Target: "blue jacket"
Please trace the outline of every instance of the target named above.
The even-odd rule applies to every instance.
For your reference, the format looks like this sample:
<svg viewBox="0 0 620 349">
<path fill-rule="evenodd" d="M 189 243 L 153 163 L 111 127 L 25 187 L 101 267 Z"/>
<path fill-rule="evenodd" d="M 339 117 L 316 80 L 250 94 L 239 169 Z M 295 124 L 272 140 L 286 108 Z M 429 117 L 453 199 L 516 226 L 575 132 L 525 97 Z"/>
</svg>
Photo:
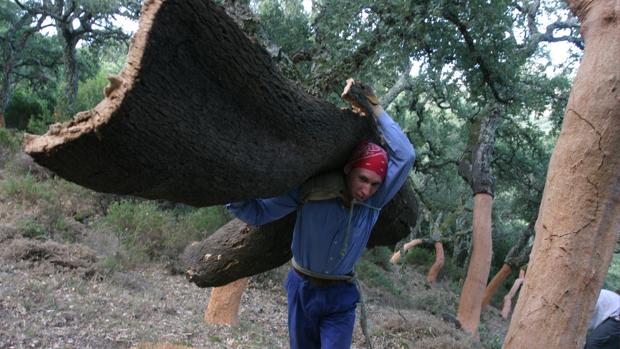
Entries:
<svg viewBox="0 0 620 349">
<path fill-rule="evenodd" d="M 388 203 L 403 185 L 415 159 L 415 152 L 411 144 L 398 125 L 387 113 L 383 113 L 378 117 L 379 125 L 383 132 L 389 157 L 387 175 L 377 192 L 363 203 L 354 205 L 351 209 L 344 206 L 341 199 L 301 202 L 299 198 L 299 187 L 282 195 L 270 198 L 248 200 L 229 204 L 228 209 L 238 218 L 251 225 L 262 225 L 281 218 L 297 209 L 297 216 L 293 234 L 292 251 L 295 262 L 302 267 L 315 273 L 329 275 L 346 275 L 352 272 L 366 245 L 373 227 L 379 217 L 380 209 Z"/>
</svg>

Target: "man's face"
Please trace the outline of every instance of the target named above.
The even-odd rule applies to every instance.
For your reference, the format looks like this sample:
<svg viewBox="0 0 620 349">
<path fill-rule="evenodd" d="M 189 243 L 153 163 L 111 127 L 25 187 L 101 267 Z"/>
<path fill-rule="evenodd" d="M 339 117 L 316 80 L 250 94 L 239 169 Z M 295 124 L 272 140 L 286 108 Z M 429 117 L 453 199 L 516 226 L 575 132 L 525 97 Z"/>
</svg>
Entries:
<svg viewBox="0 0 620 349">
<path fill-rule="evenodd" d="M 382 182 L 382 177 L 374 171 L 363 168 L 353 168 L 346 176 L 347 187 L 349 191 L 350 196 L 358 201 L 364 201 L 371 197 L 378 189 Z"/>
</svg>

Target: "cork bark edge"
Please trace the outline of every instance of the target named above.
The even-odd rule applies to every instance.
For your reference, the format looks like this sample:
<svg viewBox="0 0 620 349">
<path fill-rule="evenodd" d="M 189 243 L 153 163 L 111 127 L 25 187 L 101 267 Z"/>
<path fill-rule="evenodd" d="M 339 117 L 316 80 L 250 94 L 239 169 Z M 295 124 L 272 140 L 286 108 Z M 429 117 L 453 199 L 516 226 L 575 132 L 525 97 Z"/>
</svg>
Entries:
<svg viewBox="0 0 620 349">
<path fill-rule="evenodd" d="M 119 75 L 108 77 L 109 82 L 104 91 L 104 98 L 92 109 L 86 111 L 78 112 L 70 121 L 50 125 L 48 132 L 43 135 L 24 134 L 24 150 L 30 154 L 47 152 L 58 146 L 78 138 L 84 134 L 93 132 L 96 134 L 98 128 L 107 123 L 123 101 L 126 95 L 133 87 L 139 73 L 144 52 L 157 14 L 164 0 L 146 0 L 142 6 L 138 29 L 132 38 L 125 65 Z"/>
</svg>

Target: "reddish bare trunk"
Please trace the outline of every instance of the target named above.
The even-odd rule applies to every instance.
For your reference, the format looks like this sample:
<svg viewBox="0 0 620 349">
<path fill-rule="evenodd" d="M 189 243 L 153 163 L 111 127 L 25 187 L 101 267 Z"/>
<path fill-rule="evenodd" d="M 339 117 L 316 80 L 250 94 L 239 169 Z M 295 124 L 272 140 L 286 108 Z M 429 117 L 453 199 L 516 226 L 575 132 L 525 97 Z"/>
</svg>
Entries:
<svg viewBox="0 0 620 349">
<path fill-rule="evenodd" d="M 444 264 L 445 258 L 444 253 L 443 246 L 441 242 L 438 241 L 434 243 L 436 254 L 436 258 L 434 263 L 431 267 L 427 275 L 427 283 L 435 283 L 437 279 L 438 275 L 442 268 Z"/>
<path fill-rule="evenodd" d="M 476 194 L 474 198 L 473 223 L 472 253 L 465 282 L 462 291 L 457 316 L 461 324 L 463 329 L 473 335 L 477 335 L 477 330 L 480 320 L 482 301 L 489 273 L 492 254 L 491 228 L 492 196 L 488 194 Z"/>
<path fill-rule="evenodd" d="M 486 288 L 485 293 L 483 299 L 482 306 L 485 307 L 489 305 L 493 296 L 494 296 L 497 290 L 510 275 L 512 272 L 511 266 L 507 264 L 503 264 L 501 268 L 493 278 Z"/>
<path fill-rule="evenodd" d="M 504 303 L 502 308 L 501 315 L 504 319 L 508 319 L 509 314 L 512 309 L 512 300 L 522 285 L 524 281 L 525 275 L 522 269 L 520 272 L 519 278 L 516 279 L 508 294 L 505 295 L 504 299 Z"/>
<path fill-rule="evenodd" d="M 545 188 L 536 225 L 536 236 L 524 287 L 518 300 L 504 344 L 505 349 L 537 348 L 554 349 L 583 347 L 589 319 L 610 263 L 620 225 L 620 158 L 616 155 L 620 147 L 620 34 L 620 1 L 568 1 L 571 9 L 582 22 L 581 32 L 585 42 L 584 56 L 573 86 L 565 114 L 561 133 L 550 161 Z"/>
<path fill-rule="evenodd" d="M 403 248 L 404 251 L 407 251 L 418 245 L 423 243 L 423 239 L 414 239 L 404 245 Z M 398 251 L 394 253 L 390 259 L 391 264 L 395 264 L 400 260 L 401 256 L 401 253 L 402 252 Z"/>
<path fill-rule="evenodd" d="M 234 326 L 238 324 L 238 312 L 240 305 L 241 297 L 248 283 L 248 278 L 246 277 L 232 282 L 224 286 L 212 288 L 209 303 L 205 312 L 204 320 L 208 323 Z"/>
</svg>

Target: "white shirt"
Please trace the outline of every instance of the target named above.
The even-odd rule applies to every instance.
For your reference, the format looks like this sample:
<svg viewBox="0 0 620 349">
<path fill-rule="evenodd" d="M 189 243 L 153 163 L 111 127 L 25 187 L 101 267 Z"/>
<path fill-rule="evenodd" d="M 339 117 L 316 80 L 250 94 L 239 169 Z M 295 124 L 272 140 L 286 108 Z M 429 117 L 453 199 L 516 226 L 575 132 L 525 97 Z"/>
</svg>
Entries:
<svg viewBox="0 0 620 349">
<path fill-rule="evenodd" d="M 592 318 L 590 324 L 588 328 L 590 330 L 594 329 L 607 319 L 613 317 L 620 315 L 620 295 L 616 294 L 615 292 L 604 289 L 603 288 L 600 292 Z"/>
</svg>

